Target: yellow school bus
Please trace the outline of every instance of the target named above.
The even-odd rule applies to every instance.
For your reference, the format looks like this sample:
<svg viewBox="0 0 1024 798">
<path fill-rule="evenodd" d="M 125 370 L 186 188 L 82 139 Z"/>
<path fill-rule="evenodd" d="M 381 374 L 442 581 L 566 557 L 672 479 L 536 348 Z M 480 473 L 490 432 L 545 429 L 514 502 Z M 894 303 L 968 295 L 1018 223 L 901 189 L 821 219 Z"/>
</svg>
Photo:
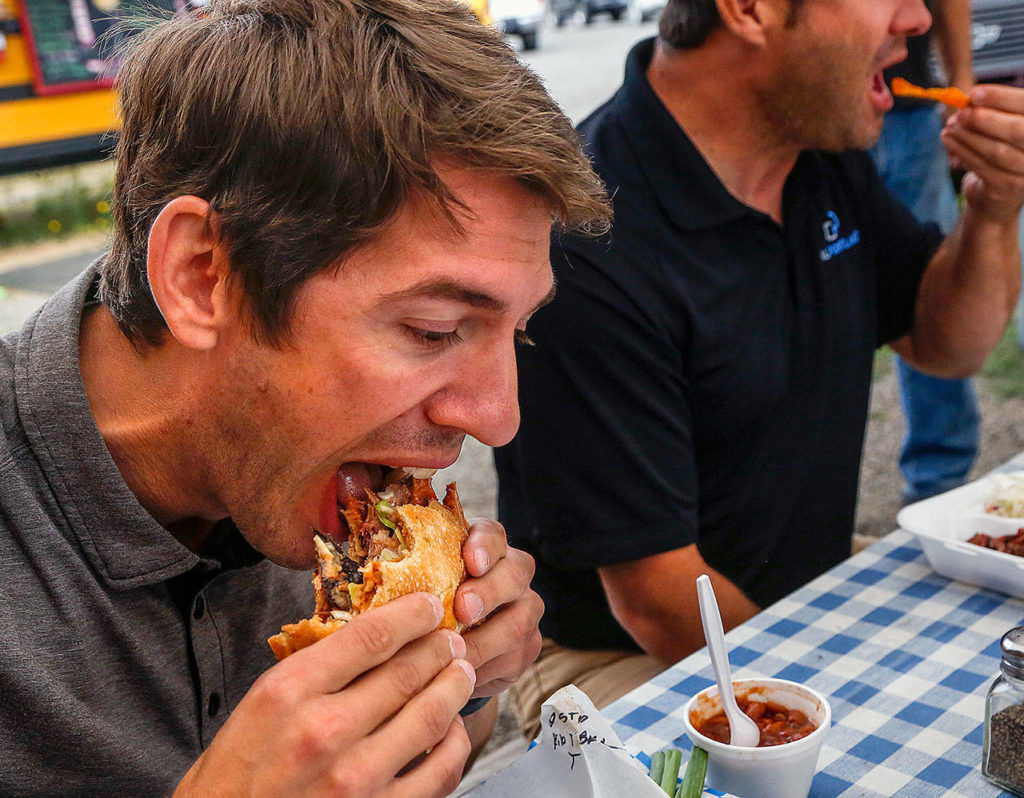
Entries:
<svg viewBox="0 0 1024 798">
<path fill-rule="evenodd" d="M 128 3 L 142 0 L 0 0 L 0 175 L 100 157 L 112 147 L 117 126 L 113 80 L 116 65 L 111 54 L 117 46 L 116 31 L 108 33 Z M 157 6 L 172 12 L 174 2 L 146 2 L 147 7 Z"/>
</svg>

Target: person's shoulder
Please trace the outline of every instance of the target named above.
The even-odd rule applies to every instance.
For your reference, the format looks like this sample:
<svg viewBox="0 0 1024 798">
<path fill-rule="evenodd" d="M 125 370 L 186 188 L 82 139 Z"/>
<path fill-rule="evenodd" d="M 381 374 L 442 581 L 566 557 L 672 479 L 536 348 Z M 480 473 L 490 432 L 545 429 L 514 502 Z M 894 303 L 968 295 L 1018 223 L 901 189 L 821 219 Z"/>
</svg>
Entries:
<svg viewBox="0 0 1024 798">
<path fill-rule="evenodd" d="M 35 490 L 28 487 L 39 482 L 36 475 L 37 464 L 20 412 L 15 379 L 15 366 L 19 336 L 15 332 L 0 338 L 0 423 L 2 427 L 0 438 L 0 503 L 9 514 L 17 509 L 10 506 L 12 502 L 18 504 L 25 502 L 35 504 Z"/>
<path fill-rule="evenodd" d="M 18 337 L 18 333 L 11 333 L 0 338 L 0 422 L 2 422 L 3 435 L 0 439 L 0 465 L 5 466 L 9 463 L 12 451 L 24 443 L 24 432 L 18 414 L 15 387 L 15 362 Z"/>
<path fill-rule="evenodd" d="M 595 169 L 603 178 L 608 171 L 613 171 L 621 163 L 627 141 L 628 121 L 624 108 L 623 90 L 621 87 L 612 97 L 589 114 L 577 127 L 585 151 L 590 158 Z"/>
</svg>

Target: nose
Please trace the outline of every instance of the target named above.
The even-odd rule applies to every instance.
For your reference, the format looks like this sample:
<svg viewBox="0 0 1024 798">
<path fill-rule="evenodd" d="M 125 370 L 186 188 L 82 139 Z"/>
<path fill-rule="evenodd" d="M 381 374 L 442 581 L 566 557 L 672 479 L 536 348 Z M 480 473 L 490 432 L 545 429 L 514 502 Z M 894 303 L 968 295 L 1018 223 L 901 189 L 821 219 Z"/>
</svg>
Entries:
<svg viewBox="0 0 1024 798">
<path fill-rule="evenodd" d="M 478 355 L 465 357 L 460 364 L 453 364 L 453 377 L 445 388 L 433 396 L 427 408 L 427 414 L 432 423 L 461 430 L 486 445 L 494 447 L 505 445 L 513 438 L 519 426 L 520 418 L 515 349 L 510 341 L 498 347 L 480 351 Z"/>
<path fill-rule="evenodd" d="M 932 17 L 923 0 L 903 0 L 893 24 L 894 33 L 906 37 L 918 36 L 924 33 L 931 27 Z"/>
</svg>

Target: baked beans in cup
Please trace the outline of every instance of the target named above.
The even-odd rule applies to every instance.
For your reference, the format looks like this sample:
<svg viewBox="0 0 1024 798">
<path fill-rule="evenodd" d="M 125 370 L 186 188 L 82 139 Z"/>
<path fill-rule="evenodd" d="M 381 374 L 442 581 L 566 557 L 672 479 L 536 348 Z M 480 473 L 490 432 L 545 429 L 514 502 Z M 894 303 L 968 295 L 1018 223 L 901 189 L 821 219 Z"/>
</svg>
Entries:
<svg viewBox="0 0 1024 798">
<path fill-rule="evenodd" d="M 737 699 L 757 721 L 762 733 L 760 746 L 753 748 L 732 746 L 720 740 L 728 738 L 727 722 L 724 729 L 718 716 L 722 713 L 717 686 L 713 685 L 694 696 L 685 708 L 686 732 L 691 741 L 708 752 L 707 786 L 745 798 L 805 798 L 809 793 L 822 743 L 831 723 L 831 709 L 825 697 L 811 688 L 786 680 L 774 678 L 735 679 L 733 684 Z"/>
</svg>

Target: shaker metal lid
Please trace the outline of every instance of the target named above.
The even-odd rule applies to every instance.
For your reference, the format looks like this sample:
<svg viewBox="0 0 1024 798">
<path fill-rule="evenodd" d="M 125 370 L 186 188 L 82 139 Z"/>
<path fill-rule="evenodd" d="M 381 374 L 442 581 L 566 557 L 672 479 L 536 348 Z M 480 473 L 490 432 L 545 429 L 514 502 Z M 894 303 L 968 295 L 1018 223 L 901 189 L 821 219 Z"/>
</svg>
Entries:
<svg viewBox="0 0 1024 798">
<path fill-rule="evenodd" d="M 1001 668 L 1006 675 L 1018 679 L 1024 679 L 1024 626 L 1013 628 L 1003 635 L 1000 644 L 1002 659 Z"/>
</svg>

